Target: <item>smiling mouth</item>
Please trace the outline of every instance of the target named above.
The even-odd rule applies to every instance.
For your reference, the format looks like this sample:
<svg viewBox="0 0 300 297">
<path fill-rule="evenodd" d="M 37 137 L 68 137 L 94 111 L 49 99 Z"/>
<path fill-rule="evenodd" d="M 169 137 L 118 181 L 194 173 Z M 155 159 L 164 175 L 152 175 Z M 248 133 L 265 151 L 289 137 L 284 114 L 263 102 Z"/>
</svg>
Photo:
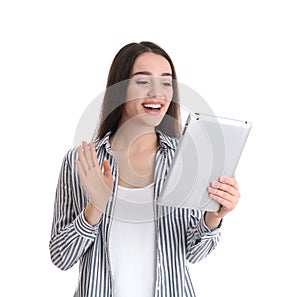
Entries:
<svg viewBox="0 0 300 297">
<path fill-rule="evenodd" d="M 142 104 L 145 109 L 155 111 L 160 111 L 162 107 L 162 104 Z"/>
</svg>

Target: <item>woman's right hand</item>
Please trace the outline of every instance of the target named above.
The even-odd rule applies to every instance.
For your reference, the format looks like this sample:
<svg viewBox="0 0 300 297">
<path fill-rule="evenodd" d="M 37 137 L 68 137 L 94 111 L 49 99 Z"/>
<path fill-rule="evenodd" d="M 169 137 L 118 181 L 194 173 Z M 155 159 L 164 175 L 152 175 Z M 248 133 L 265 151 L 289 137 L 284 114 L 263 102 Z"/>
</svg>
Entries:
<svg viewBox="0 0 300 297">
<path fill-rule="evenodd" d="M 88 144 L 84 141 L 82 147 L 79 147 L 78 150 L 79 160 L 76 160 L 76 164 L 78 171 L 81 183 L 88 196 L 91 205 L 87 205 L 87 210 L 91 210 L 91 206 L 95 207 L 99 212 L 104 213 L 106 208 L 107 203 L 112 194 L 113 186 L 113 179 L 110 165 L 108 160 L 104 160 L 103 165 L 104 170 L 104 174 L 102 173 L 97 157 L 95 147 L 93 143 Z"/>
</svg>

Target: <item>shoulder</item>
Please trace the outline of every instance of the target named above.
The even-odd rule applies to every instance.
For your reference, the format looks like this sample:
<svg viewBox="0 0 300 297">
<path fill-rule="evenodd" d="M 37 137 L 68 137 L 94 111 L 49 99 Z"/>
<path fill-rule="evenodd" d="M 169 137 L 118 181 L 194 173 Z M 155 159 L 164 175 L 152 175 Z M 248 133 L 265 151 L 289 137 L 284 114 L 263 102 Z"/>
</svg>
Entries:
<svg viewBox="0 0 300 297">
<path fill-rule="evenodd" d="M 78 152 L 77 154 L 78 147 L 73 147 L 66 152 L 64 156 L 63 161 L 64 166 L 66 166 L 72 168 L 75 166 L 75 162 L 77 158 L 78 160 Z"/>
<path fill-rule="evenodd" d="M 92 141 L 95 147 L 96 153 L 98 157 L 105 153 L 110 146 L 109 143 L 109 133 L 102 138 L 103 139 L 98 140 L 94 140 Z M 65 154 L 64 158 L 64 162 L 66 162 L 71 168 L 75 167 L 75 162 L 78 158 L 78 148 L 81 146 L 77 145 L 79 146 L 75 146 L 67 151 Z"/>
</svg>

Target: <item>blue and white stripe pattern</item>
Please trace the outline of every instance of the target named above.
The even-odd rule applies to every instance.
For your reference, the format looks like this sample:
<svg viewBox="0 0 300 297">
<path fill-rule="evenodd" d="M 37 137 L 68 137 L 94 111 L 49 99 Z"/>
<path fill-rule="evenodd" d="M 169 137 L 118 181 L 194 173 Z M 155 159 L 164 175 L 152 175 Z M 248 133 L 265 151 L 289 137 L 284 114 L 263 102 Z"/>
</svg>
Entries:
<svg viewBox="0 0 300 297">
<path fill-rule="evenodd" d="M 79 281 L 74 297 L 113 297 L 113 281 L 110 268 L 109 249 L 109 232 L 112 220 L 118 181 L 118 167 L 109 143 L 110 132 L 108 132 L 102 140 L 95 142 L 96 151 L 101 168 L 104 160 L 108 159 L 111 165 L 114 182 L 113 194 L 107 205 L 106 212 L 96 226 L 92 226 L 87 223 L 83 214 L 88 199 L 80 184 L 75 161 L 78 157 L 76 148 L 71 149 L 64 158 L 57 186 L 52 230 L 50 244 L 50 253 L 52 262 L 62 270 L 68 270 L 79 260 Z M 156 290 L 155 297 L 195 297 L 187 264 L 199 261 L 208 255 L 216 246 L 220 236 L 220 229 L 218 228 L 212 231 L 206 226 L 203 212 L 197 210 L 166 207 L 156 205 L 156 253 L 157 257 L 156 268 Z M 154 179 L 154 196 L 156 202 L 171 164 L 179 139 L 172 138 L 157 130 L 160 144 L 156 154 L 156 163 Z"/>
</svg>

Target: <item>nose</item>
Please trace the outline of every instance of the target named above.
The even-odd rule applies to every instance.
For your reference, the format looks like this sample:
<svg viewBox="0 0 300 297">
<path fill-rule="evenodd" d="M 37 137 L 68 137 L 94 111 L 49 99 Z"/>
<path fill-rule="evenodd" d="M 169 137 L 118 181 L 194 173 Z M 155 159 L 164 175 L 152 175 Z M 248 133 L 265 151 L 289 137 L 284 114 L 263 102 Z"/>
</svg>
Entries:
<svg viewBox="0 0 300 297">
<path fill-rule="evenodd" d="M 157 78 L 153 78 L 151 84 L 151 86 L 148 93 L 149 97 L 153 97 L 160 98 L 164 97 L 163 90 L 162 86 L 161 85 L 160 80 Z"/>
</svg>

